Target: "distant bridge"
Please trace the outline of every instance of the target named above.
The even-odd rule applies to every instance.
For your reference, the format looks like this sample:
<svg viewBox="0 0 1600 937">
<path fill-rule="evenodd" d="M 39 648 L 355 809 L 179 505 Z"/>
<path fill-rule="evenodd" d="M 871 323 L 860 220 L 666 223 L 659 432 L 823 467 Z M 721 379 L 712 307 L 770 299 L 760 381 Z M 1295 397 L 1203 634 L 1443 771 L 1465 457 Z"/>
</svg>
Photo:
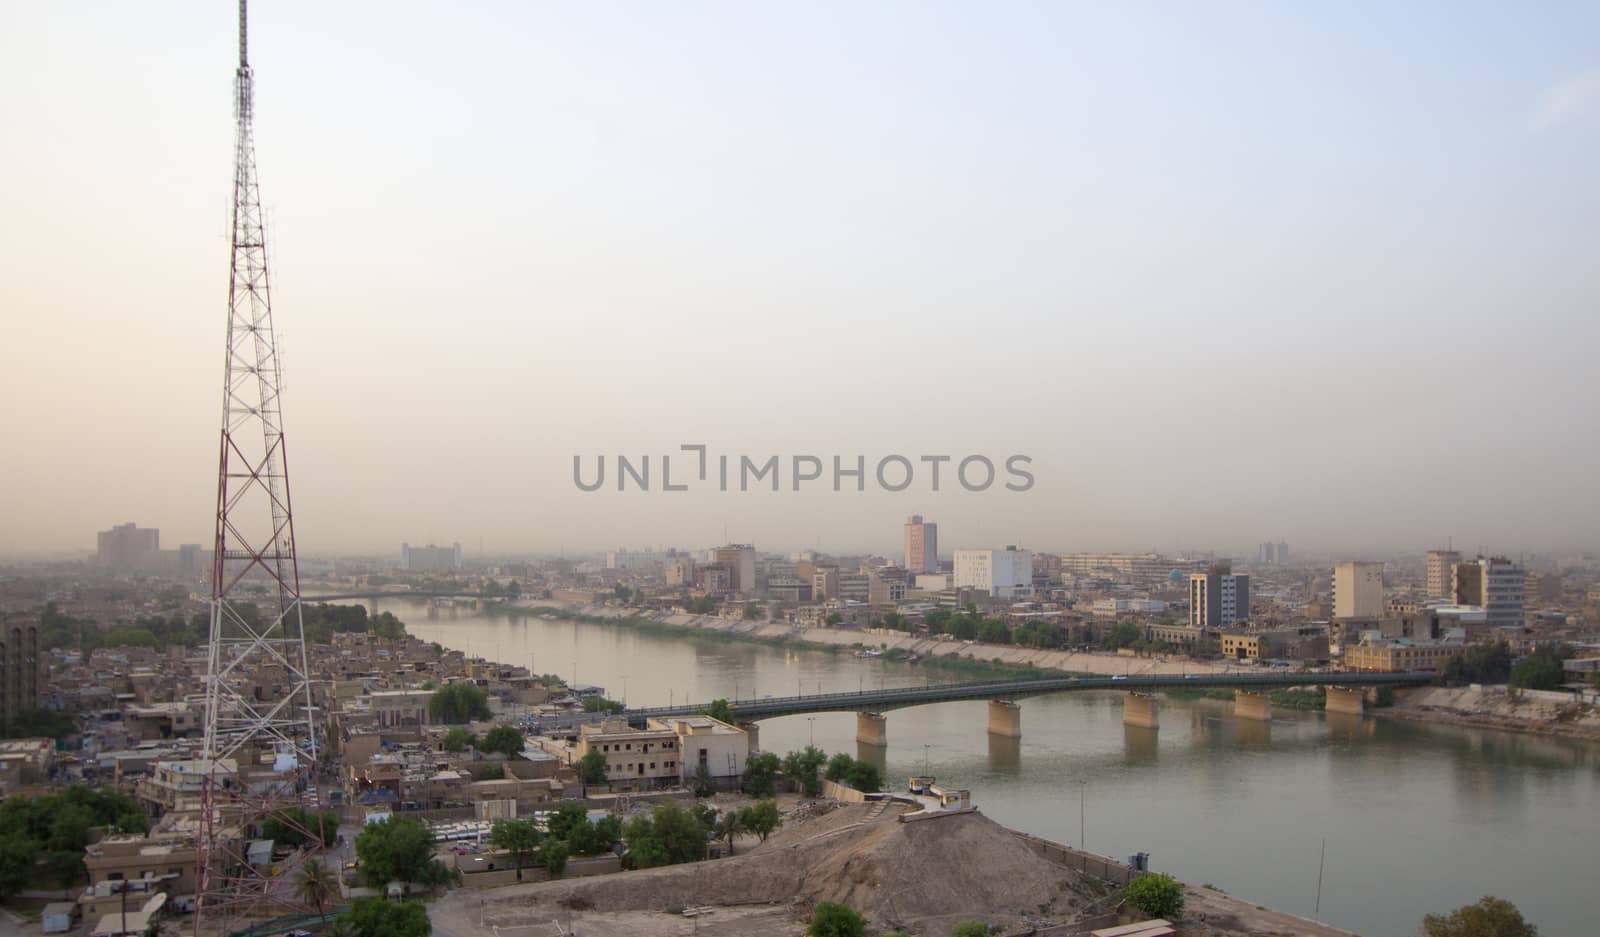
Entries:
<svg viewBox="0 0 1600 937">
<path fill-rule="evenodd" d="M 1266 693 L 1272 690 L 1317 686 L 1328 687 L 1325 707 L 1334 712 L 1363 713 L 1366 691 L 1372 687 L 1421 685 L 1434 681 L 1433 672 L 1370 673 L 1300 671 L 1288 673 L 1241 674 L 1229 673 L 1052 677 L 1022 680 L 970 682 L 731 701 L 728 705 L 736 721 L 752 726 L 758 720 L 806 713 L 852 711 L 858 713 L 858 742 L 882 745 L 886 741 L 884 711 L 950 701 L 989 700 L 990 732 L 1020 738 L 1020 712 L 1016 699 L 1064 692 L 1126 690 L 1124 723 L 1151 729 L 1157 728 L 1159 690 L 1222 688 L 1235 689 L 1236 716 L 1270 721 L 1270 708 Z M 628 721 L 641 724 L 649 718 L 691 715 L 708 709 L 709 703 L 627 710 Z"/>
<path fill-rule="evenodd" d="M 302 603 L 344 601 L 364 599 L 409 599 L 454 598 L 505 599 L 509 596 L 470 591 L 417 591 L 373 591 L 316 595 L 301 595 Z"/>
</svg>

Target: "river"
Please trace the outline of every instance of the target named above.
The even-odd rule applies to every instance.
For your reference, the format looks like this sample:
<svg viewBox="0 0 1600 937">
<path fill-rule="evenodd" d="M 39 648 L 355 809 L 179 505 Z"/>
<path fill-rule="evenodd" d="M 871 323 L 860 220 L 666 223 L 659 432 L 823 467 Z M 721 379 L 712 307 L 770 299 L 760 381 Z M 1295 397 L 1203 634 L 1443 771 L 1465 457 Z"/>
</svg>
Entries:
<svg viewBox="0 0 1600 937">
<path fill-rule="evenodd" d="M 858 751 L 853 713 L 832 713 L 767 720 L 760 723 L 761 748 L 781 753 L 808 744 L 875 758 L 895 785 L 927 764 L 939 781 L 969 788 L 980 811 L 1009 826 L 1119 858 L 1147 851 L 1154 869 L 1372 937 L 1404 937 L 1417 933 L 1423 913 L 1456 908 L 1489 893 L 1512 901 L 1549 937 L 1592 933 L 1593 854 L 1600 840 L 1600 745 L 1461 727 L 1277 710 L 1270 725 L 1231 718 L 1229 702 L 1163 700 L 1159 732 L 1124 727 L 1117 693 L 1073 693 L 1023 700 L 1021 740 L 991 737 L 984 702 L 945 703 L 889 712 L 887 749 Z M 419 637 L 477 655 L 596 685 L 633 706 L 887 686 L 969 679 L 920 665 L 690 635 L 681 638 L 608 626 L 510 616 L 384 600 L 378 609 L 392 611 Z"/>
</svg>

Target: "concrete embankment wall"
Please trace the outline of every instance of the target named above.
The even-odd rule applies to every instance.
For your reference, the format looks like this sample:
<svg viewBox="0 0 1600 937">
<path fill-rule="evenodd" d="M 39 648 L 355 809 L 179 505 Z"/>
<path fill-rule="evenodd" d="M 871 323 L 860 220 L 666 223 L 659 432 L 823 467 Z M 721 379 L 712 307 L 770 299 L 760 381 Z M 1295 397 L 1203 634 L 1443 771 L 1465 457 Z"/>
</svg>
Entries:
<svg viewBox="0 0 1600 937">
<path fill-rule="evenodd" d="M 1015 830 L 1009 831 L 1045 857 L 1082 873 L 1120 887 L 1144 873 L 1136 872 L 1128 866 L 1110 858 L 1078 849 Z"/>
<path fill-rule="evenodd" d="M 853 788 L 823 779 L 821 790 L 821 797 L 848 803 L 865 803 L 868 797 L 862 792 Z"/>
</svg>

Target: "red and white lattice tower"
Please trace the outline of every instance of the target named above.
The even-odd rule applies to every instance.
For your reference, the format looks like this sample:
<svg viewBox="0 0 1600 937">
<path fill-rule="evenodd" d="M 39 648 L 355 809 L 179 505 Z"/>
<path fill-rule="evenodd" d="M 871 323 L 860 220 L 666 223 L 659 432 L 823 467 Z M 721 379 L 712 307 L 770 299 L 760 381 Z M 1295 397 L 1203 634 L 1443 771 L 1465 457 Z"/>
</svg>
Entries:
<svg viewBox="0 0 1600 937">
<path fill-rule="evenodd" d="M 267 258 L 252 131 L 253 79 L 247 56 L 247 3 L 240 0 L 235 105 L 236 126 L 231 278 L 229 293 L 206 693 L 204 749 L 196 770 L 202 774 L 195 931 L 205 918 L 211 929 L 230 918 L 267 916 L 298 908 L 293 867 L 318 854 L 317 848 L 300 850 L 273 872 L 254 869 L 246 859 L 246 843 L 260 835 L 261 821 L 290 807 L 317 808 L 318 730 L 303 630 L 281 403 L 281 379 L 271 312 Z"/>
</svg>

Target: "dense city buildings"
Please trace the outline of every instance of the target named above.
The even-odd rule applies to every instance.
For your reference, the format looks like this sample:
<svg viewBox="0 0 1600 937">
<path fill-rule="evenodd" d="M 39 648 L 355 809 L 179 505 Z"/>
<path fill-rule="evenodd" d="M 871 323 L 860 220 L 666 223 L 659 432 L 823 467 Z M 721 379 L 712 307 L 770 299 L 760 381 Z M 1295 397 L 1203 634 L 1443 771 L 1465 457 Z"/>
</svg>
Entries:
<svg viewBox="0 0 1600 937">
<path fill-rule="evenodd" d="M 1384 563 L 1346 561 L 1336 564 L 1333 574 L 1333 617 L 1338 618 L 1374 618 L 1384 614 Z"/>
<path fill-rule="evenodd" d="M 1284 542 L 1263 542 L 1258 546 L 1257 557 L 1257 562 L 1262 565 L 1282 565 L 1289 562 L 1289 545 Z"/>
<path fill-rule="evenodd" d="M 747 544 L 730 544 L 709 550 L 708 562 L 726 568 L 729 572 L 729 589 L 743 595 L 754 596 L 760 593 L 756 570 L 757 555 L 754 546 Z"/>
<path fill-rule="evenodd" d="M 904 568 L 914 573 L 935 573 L 939 572 L 937 524 L 925 521 L 921 515 L 911 515 L 904 526 Z"/>
</svg>

